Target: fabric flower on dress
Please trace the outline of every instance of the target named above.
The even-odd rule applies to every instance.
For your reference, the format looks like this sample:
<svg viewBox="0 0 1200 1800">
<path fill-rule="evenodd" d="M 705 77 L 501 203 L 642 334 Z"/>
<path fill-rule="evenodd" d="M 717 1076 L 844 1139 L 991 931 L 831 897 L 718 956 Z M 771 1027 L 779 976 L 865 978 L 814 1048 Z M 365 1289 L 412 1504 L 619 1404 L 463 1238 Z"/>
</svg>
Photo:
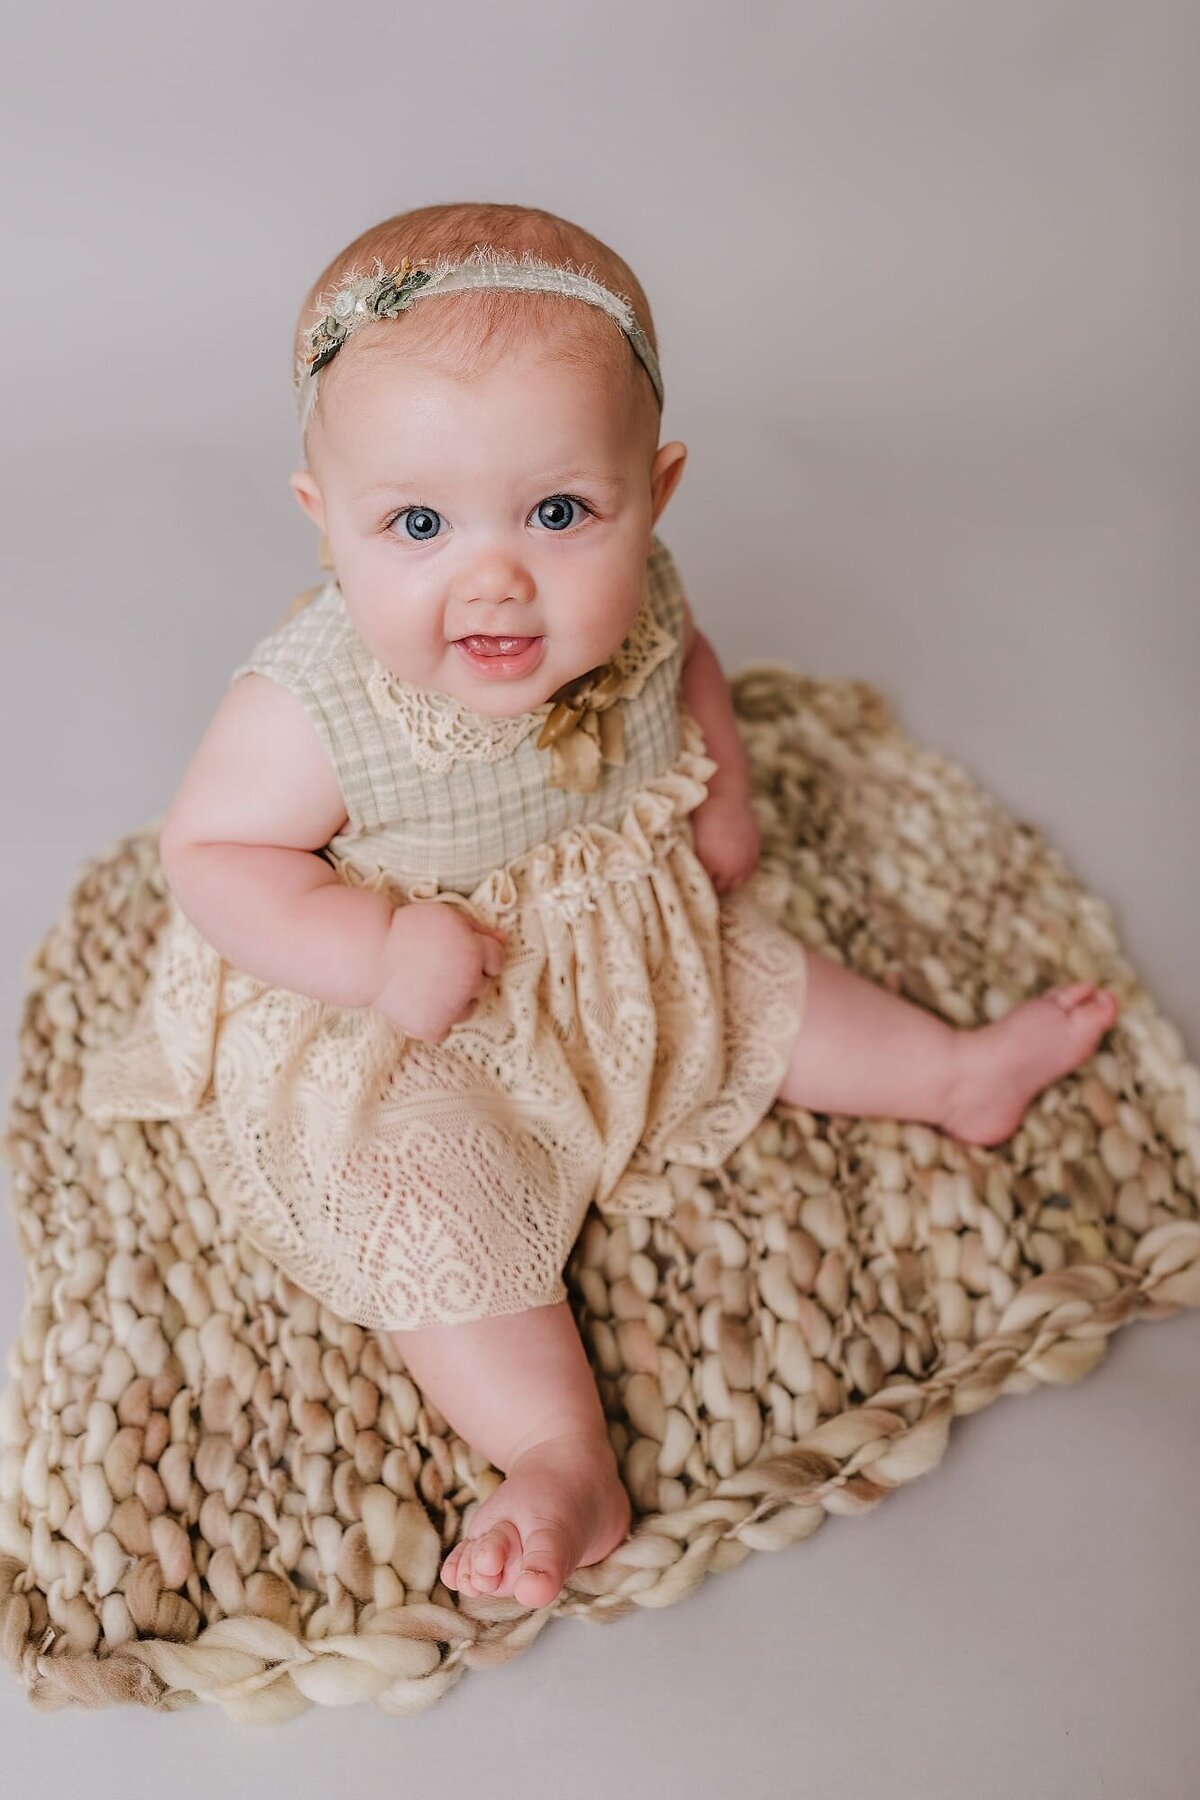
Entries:
<svg viewBox="0 0 1200 1800">
<path fill-rule="evenodd" d="M 537 748 L 551 751 L 551 770 L 547 778 L 548 786 L 580 792 L 594 792 L 599 780 L 602 763 L 621 765 L 626 761 L 622 714 L 613 705 L 627 690 L 627 679 L 615 659 L 611 659 L 567 683 L 553 697 L 554 705 L 537 739 Z"/>
</svg>

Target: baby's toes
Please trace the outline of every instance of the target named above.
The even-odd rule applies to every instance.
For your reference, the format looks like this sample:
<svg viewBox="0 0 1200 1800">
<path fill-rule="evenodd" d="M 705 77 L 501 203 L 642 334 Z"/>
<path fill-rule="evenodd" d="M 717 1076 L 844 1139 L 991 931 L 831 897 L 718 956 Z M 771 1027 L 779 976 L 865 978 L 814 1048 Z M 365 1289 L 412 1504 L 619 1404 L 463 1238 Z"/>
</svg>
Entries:
<svg viewBox="0 0 1200 1800">
<path fill-rule="evenodd" d="M 445 1560 L 440 1571 L 439 1579 L 448 1588 L 452 1590 L 458 1590 L 459 1572 L 465 1550 L 465 1543 L 459 1543 L 454 1547 Z"/>
<path fill-rule="evenodd" d="M 1082 1012 L 1094 1017 L 1109 1015 L 1115 1016 L 1120 1009 L 1118 998 L 1109 990 L 1097 989 L 1094 983 L 1081 982 L 1072 984 L 1063 984 L 1050 988 L 1044 997 L 1052 1000 L 1068 1017 L 1077 1012 Z"/>
<path fill-rule="evenodd" d="M 1093 1051 L 1102 1037 L 1115 1022 L 1120 1010 L 1120 1002 L 1111 991 L 1097 988 L 1088 982 L 1054 987 L 1039 998 L 1049 1001 L 1062 1016 L 1068 1037 L 1082 1058 Z"/>
<path fill-rule="evenodd" d="M 493 1594 L 500 1592 L 507 1568 L 514 1566 L 519 1567 L 522 1548 L 520 1534 L 510 1521 L 504 1520 L 496 1523 L 478 1537 L 467 1541 L 470 1579 L 478 1590 Z M 510 1580 L 506 1591 L 512 1591 Z"/>
<path fill-rule="evenodd" d="M 578 1553 L 574 1551 L 572 1535 L 565 1527 L 550 1526 L 529 1532 L 522 1556 L 514 1566 L 517 1570 L 513 1591 L 516 1598 L 529 1607 L 537 1608 L 550 1604 L 562 1590 L 567 1577 L 578 1564 Z"/>
</svg>

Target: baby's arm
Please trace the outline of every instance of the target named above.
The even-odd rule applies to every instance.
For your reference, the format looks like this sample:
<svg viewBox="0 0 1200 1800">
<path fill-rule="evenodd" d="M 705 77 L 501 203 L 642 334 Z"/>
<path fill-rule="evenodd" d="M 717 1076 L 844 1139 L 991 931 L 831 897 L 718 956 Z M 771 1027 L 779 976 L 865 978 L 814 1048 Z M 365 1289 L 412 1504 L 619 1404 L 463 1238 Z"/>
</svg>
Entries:
<svg viewBox="0 0 1200 1800">
<path fill-rule="evenodd" d="M 715 650 L 706 636 L 695 627 L 687 600 L 682 601 L 687 630 L 679 693 L 684 707 L 698 721 L 706 741 L 706 752 L 719 766 L 709 782 L 705 807 L 714 800 L 748 806 L 751 792 L 749 764 L 734 712 L 729 687 Z"/>
<path fill-rule="evenodd" d="M 347 823 L 346 809 L 330 761 L 300 701 L 283 685 L 250 671 L 229 687 L 188 767 L 164 819 L 160 840 L 160 859 L 171 892 L 200 934 L 237 968 L 279 987 L 336 1005 L 359 1008 L 373 1003 L 389 975 L 389 939 L 397 908 L 381 893 L 349 887 L 316 852 Z"/>
</svg>

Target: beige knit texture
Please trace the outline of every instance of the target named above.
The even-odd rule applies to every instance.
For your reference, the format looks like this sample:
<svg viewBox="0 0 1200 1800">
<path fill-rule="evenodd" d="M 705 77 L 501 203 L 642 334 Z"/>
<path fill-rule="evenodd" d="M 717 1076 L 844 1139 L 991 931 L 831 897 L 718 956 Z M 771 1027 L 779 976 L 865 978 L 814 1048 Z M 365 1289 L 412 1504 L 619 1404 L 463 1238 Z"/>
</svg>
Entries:
<svg viewBox="0 0 1200 1800">
<path fill-rule="evenodd" d="M 170 1121 L 93 1126 L 77 1108 L 80 1052 L 134 1013 L 167 906 L 153 829 L 132 834 L 87 863 L 57 922 L 32 957 L 4 1147 L 29 1291 L 0 1406 L 0 1649 L 36 1707 L 217 1704 L 238 1720 L 276 1723 L 311 1705 L 369 1701 L 393 1715 L 424 1711 L 464 1674 L 515 1657 L 558 1615 L 611 1623 L 636 1606 L 669 1606 L 755 1550 L 780 1550 L 812 1534 L 828 1514 L 857 1515 L 940 1462 L 953 1418 L 1044 1382 L 1073 1382 L 1093 1369 L 1118 1326 L 1200 1304 L 1200 1073 L 1119 952 L 1112 914 L 1032 826 L 1012 819 L 957 765 L 912 743 L 873 688 L 759 665 L 734 677 L 733 698 L 750 754 L 764 851 L 793 877 L 784 922 L 806 943 L 963 1026 L 984 1023 L 1053 983 L 1081 978 L 1115 989 L 1124 1010 L 1091 1059 L 1036 1098 L 1013 1138 L 994 1148 L 967 1146 L 925 1126 L 820 1115 L 777 1104 L 721 1169 L 670 1168 L 677 1203 L 672 1218 L 588 1218 L 565 1275 L 635 1511 L 631 1535 L 604 1562 L 576 1571 L 552 1605 L 532 1613 L 510 1597 L 460 1597 L 437 1582 L 442 1561 L 501 1478 L 420 1395 L 389 1339 L 344 1322 L 301 1292 L 218 1217 Z"/>
</svg>

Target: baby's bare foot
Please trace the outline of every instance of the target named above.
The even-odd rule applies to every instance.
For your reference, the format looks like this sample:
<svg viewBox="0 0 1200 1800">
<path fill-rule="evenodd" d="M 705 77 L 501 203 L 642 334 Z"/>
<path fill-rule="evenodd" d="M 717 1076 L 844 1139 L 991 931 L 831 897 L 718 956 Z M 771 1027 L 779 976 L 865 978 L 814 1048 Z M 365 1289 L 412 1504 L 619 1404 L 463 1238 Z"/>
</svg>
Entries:
<svg viewBox="0 0 1200 1800">
<path fill-rule="evenodd" d="M 1085 983 L 1056 987 L 1017 1006 L 1004 1018 L 978 1029 L 961 1031 L 948 1105 L 938 1124 L 941 1129 L 969 1144 L 994 1145 L 1007 1139 L 1017 1128 L 1031 1100 L 1046 1087 L 1088 1059 L 1117 1016 L 1121 1005 L 1114 994 Z"/>
<path fill-rule="evenodd" d="M 599 1562 L 623 1541 L 629 1531 L 631 1508 L 608 1437 L 594 1432 L 559 1436 L 531 1448 L 513 1462 L 503 1483 L 481 1505 L 471 1521 L 468 1537 L 451 1551 L 439 1574 L 443 1584 L 464 1594 L 510 1595 L 533 1610 L 552 1603 L 575 1568 Z"/>
</svg>

